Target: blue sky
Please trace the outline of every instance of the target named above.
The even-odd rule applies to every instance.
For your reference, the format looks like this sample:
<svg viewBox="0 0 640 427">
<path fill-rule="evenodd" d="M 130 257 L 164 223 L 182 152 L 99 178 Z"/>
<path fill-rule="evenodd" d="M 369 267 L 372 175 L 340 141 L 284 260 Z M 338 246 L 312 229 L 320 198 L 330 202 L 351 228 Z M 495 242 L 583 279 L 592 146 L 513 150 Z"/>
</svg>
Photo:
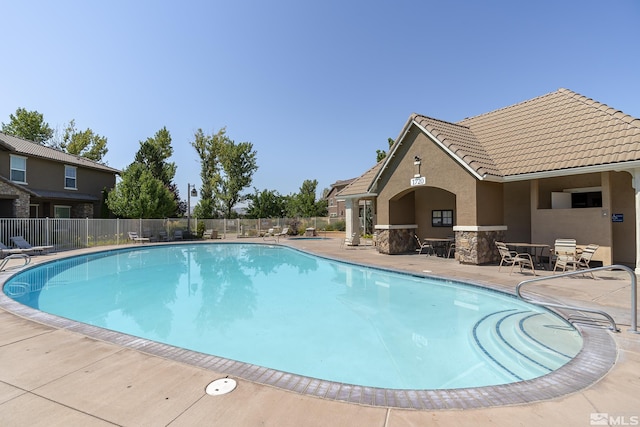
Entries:
<svg viewBox="0 0 640 427">
<path fill-rule="evenodd" d="M 186 199 L 187 182 L 200 186 L 200 160 L 190 144 L 198 127 L 210 134 L 226 126 L 228 136 L 237 142 L 250 141 L 257 152 L 258 169 L 252 187 L 275 190 L 284 195 L 297 192 L 305 179 L 317 179 L 319 193 L 336 181 L 360 175 L 375 163 L 376 149 L 387 149 L 387 137 L 395 138 L 412 112 L 454 122 L 536 97 L 564 87 L 640 118 L 640 2 L 636 0 L 594 1 L 590 0 L 484 1 L 333 1 L 311 2 L 287 0 L 181 1 L 1 1 L 2 24 L 0 82 L 0 122 L 6 123 L 18 107 L 39 111 L 53 128 L 61 128 L 73 118 L 78 129 L 88 128 L 108 138 L 107 164 L 120 170 L 130 164 L 141 142 L 165 126 L 171 132 L 180 194 Z"/>
</svg>

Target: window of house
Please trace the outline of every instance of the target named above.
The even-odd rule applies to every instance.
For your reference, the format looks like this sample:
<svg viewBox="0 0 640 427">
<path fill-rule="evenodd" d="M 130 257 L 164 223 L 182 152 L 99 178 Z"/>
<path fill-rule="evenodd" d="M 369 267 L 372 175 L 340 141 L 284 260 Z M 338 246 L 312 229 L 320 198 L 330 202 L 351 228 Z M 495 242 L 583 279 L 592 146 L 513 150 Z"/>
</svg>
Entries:
<svg viewBox="0 0 640 427">
<path fill-rule="evenodd" d="M 65 165 L 65 183 L 64 185 L 65 189 L 77 189 L 76 175 L 77 169 L 76 171 L 76 167 L 70 166 Z"/>
<path fill-rule="evenodd" d="M 453 227 L 453 210 L 432 210 L 432 227 Z"/>
<path fill-rule="evenodd" d="M 10 155 L 10 177 L 11 181 L 22 183 L 26 183 L 26 159 L 25 157 Z"/>
<path fill-rule="evenodd" d="M 54 217 L 57 218 L 70 218 L 71 212 L 71 206 L 55 205 L 54 208 Z"/>
</svg>

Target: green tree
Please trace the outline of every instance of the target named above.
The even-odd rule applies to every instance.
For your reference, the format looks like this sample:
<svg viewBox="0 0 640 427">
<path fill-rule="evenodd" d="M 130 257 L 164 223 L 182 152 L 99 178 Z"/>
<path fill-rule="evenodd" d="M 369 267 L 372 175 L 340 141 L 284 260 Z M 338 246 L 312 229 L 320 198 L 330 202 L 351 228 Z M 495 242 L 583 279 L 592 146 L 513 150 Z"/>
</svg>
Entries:
<svg viewBox="0 0 640 427">
<path fill-rule="evenodd" d="M 196 150 L 201 160 L 201 173 L 202 185 L 200 201 L 194 210 L 194 215 L 206 218 L 214 216 L 217 212 L 221 212 L 229 219 L 233 214 L 232 209 L 238 203 L 246 199 L 246 195 L 241 194 L 244 189 L 251 185 L 253 174 L 257 169 L 256 158 L 257 154 L 253 149 L 253 145 L 248 142 L 236 143 L 225 135 L 227 129 L 223 128 L 214 135 L 207 135 L 200 129 L 196 132 L 192 145 Z"/>
<path fill-rule="evenodd" d="M 2 131 L 3 133 L 15 136 L 44 145 L 53 137 L 54 133 L 49 124 L 45 122 L 42 114 L 35 111 L 28 111 L 24 108 L 18 108 L 15 113 L 9 116 L 10 121 L 6 124 L 2 122 Z"/>
<path fill-rule="evenodd" d="M 174 195 L 174 199 L 176 203 L 176 211 L 168 216 L 182 216 L 186 211 L 186 203 L 181 201 L 179 195 L 179 190 L 173 181 L 177 168 L 176 163 L 167 161 L 173 154 L 173 149 L 171 145 L 172 139 L 169 131 L 164 127 L 155 133 L 154 137 L 147 138 L 145 141 L 140 141 L 140 147 L 135 157 L 135 162 L 142 164 L 150 171 L 153 176 L 161 181 L 169 190 Z"/>
<path fill-rule="evenodd" d="M 376 150 L 376 163 L 378 163 L 386 157 L 387 153 L 385 150 L 381 150 L 380 149 Z M 392 138 L 388 138 L 388 148 L 390 149 L 394 143 L 394 141 Z"/>
<path fill-rule="evenodd" d="M 147 138 L 145 141 L 140 141 L 140 147 L 135 157 L 135 161 L 144 165 L 149 169 L 153 176 L 160 180 L 167 186 L 173 181 L 177 168 L 174 162 L 166 161 L 173 155 L 173 149 L 171 146 L 172 139 L 169 131 L 164 127 L 155 133 L 154 137 Z"/>
<path fill-rule="evenodd" d="M 65 129 L 62 141 L 59 145 L 60 149 L 70 154 L 81 156 L 96 162 L 101 162 L 108 151 L 107 144 L 107 138 L 99 135 L 88 128 L 84 131 L 78 131 L 75 126 L 75 121 L 73 118 Z"/>
<path fill-rule="evenodd" d="M 131 218 L 163 218 L 172 215 L 176 209 L 176 203 L 173 195 L 161 180 L 157 179 L 142 163 L 134 162 L 123 171 L 120 181 L 107 197 L 107 204 L 110 210 L 118 217 Z"/>
<path fill-rule="evenodd" d="M 327 212 L 327 200 L 323 199 L 316 201 L 316 191 L 318 183 L 317 180 L 305 180 L 300 188 L 300 192 L 296 194 L 288 196 L 286 199 L 286 214 L 290 217 L 305 217 L 326 216 Z"/>
<path fill-rule="evenodd" d="M 221 167 L 213 178 L 214 188 L 214 194 L 220 202 L 220 207 L 226 218 L 231 218 L 233 207 L 239 203 L 246 200 L 246 195 L 241 194 L 243 190 L 251 185 L 254 173 L 258 169 L 256 161 L 257 154 L 253 149 L 253 145 L 249 142 L 236 143 L 230 139 L 226 139 L 220 150 L 219 158 Z"/>
<path fill-rule="evenodd" d="M 218 162 L 218 152 L 220 144 L 218 141 L 224 138 L 225 130 L 223 127 L 217 134 L 209 136 L 204 133 L 202 129 L 198 129 L 194 135 L 194 139 L 191 143 L 201 160 L 201 170 L 200 175 L 202 182 L 202 186 L 200 190 L 200 199 L 193 211 L 193 215 L 199 218 L 211 218 L 215 217 L 215 204 L 213 198 L 213 183 L 211 178 L 217 173 L 218 169 L 217 160 Z"/>
<path fill-rule="evenodd" d="M 284 215 L 285 208 L 285 198 L 280 195 L 276 190 L 264 190 L 260 192 L 254 187 L 254 194 L 248 195 L 247 198 L 249 201 L 247 212 L 247 218 L 278 218 Z"/>
</svg>

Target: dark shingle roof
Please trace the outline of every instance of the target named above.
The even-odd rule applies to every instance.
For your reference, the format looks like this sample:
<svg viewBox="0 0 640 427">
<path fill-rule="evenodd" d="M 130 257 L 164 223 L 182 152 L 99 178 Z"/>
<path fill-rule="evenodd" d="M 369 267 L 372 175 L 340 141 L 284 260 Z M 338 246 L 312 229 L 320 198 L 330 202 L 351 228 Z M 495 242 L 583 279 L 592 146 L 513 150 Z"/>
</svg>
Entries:
<svg viewBox="0 0 640 427">
<path fill-rule="evenodd" d="M 0 147 L 17 154 L 21 154 L 30 157 L 34 157 L 52 160 L 62 163 L 110 172 L 115 174 L 121 171 L 79 156 L 73 155 L 45 146 L 10 135 L 0 133 Z"/>
</svg>

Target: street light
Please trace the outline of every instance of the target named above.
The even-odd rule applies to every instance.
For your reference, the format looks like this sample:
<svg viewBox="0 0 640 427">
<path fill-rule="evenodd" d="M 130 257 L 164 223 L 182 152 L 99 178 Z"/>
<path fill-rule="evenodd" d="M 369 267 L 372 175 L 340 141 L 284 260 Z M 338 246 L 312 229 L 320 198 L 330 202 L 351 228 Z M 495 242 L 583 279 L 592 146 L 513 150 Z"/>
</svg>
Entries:
<svg viewBox="0 0 640 427">
<path fill-rule="evenodd" d="M 188 183 L 188 190 L 187 217 L 187 233 L 190 237 L 190 218 L 191 214 L 190 209 L 190 198 L 193 197 L 197 197 L 197 191 L 195 187 L 195 185 L 192 185 Z"/>
</svg>

